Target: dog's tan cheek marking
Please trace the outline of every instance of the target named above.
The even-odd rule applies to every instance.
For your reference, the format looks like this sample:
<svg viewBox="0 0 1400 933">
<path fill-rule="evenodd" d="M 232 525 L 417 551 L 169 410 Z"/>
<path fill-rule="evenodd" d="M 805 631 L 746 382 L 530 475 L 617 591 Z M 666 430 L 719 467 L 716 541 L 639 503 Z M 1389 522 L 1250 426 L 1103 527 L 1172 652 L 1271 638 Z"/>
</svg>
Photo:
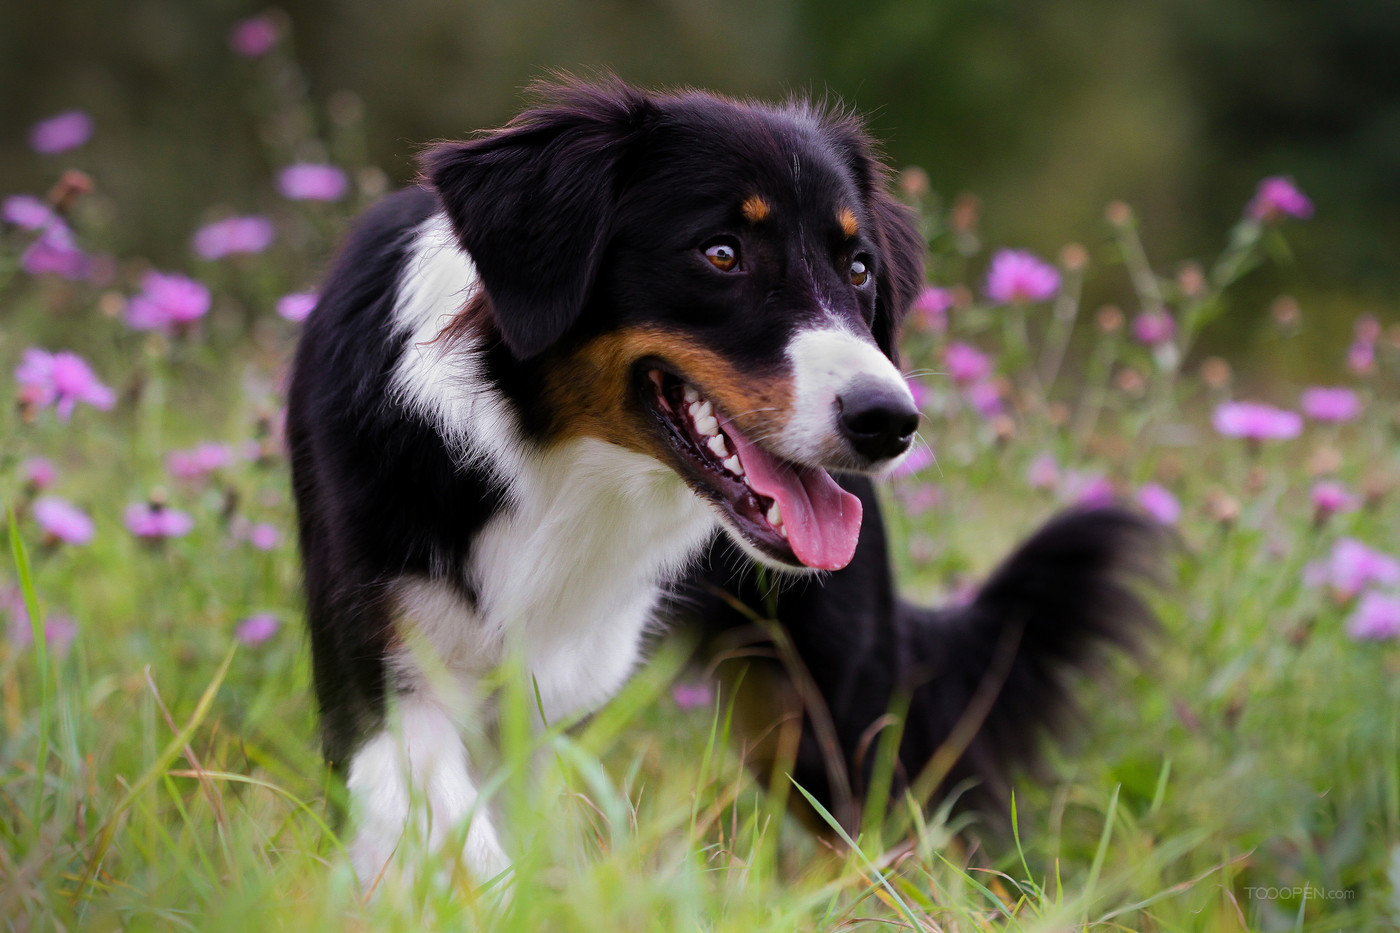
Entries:
<svg viewBox="0 0 1400 933">
<path fill-rule="evenodd" d="M 791 379 L 787 371 L 755 372 L 740 369 L 717 352 L 696 343 L 692 337 L 656 327 L 626 329 L 597 337 L 549 362 L 543 397 L 549 416 L 551 441 L 592 436 L 669 462 L 670 447 L 662 441 L 633 386 L 635 363 L 646 357 L 656 357 L 696 384 L 697 388 L 734 419 L 747 436 L 761 438 L 782 432 L 789 416 L 792 391 Z"/>
<path fill-rule="evenodd" d="M 847 238 L 853 237 L 859 232 L 859 223 L 855 215 L 851 209 L 847 208 L 840 208 L 837 218 L 843 232 Z"/>
<path fill-rule="evenodd" d="M 771 212 L 769 204 L 761 197 L 757 195 L 752 195 L 743 201 L 741 205 L 741 212 L 745 219 L 751 223 L 757 223 L 767 219 Z"/>
</svg>

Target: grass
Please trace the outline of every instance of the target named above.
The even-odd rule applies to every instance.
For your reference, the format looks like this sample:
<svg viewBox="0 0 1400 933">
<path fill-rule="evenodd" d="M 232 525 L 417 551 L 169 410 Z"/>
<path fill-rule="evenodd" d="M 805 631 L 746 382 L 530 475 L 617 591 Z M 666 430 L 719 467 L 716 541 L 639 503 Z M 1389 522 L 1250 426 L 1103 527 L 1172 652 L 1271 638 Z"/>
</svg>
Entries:
<svg viewBox="0 0 1400 933">
<path fill-rule="evenodd" d="M 1014 831 L 1008 838 L 905 797 L 877 801 L 861 834 L 813 833 L 786 805 L 809 797 L 782 773 L 751 774 L 723 695 L 707 708 L 679 709 L 668 687 L 701 676 L 683 634 L 663 641 L 620 696 L 587 722 L 529 730 L 530 686 L 504 675 L 501 750 L 484 784 L 505 814 L 517 876 L 509 899 L 444 871 L 366 901 L 352 877 L 337 828 L 343 794 L 318 757 L 285 461 L 276 442 L 280 380 L 297 328 L 269 313 L 277 294 L 308 285 L 346 211 L 314 205 L 279 208 L 287 249 L 197 267 L 215 295 L 212 312 L 185 336 L 136 333 L 116 318 L 143 265 L 124 259 L 112 284 L 27 275 L 18 263 L 28 235 L 10 228 L 0 254 L 0 359 L 11 367 L 28 345 L 79 351 L 119 393 L 112 412 L 81 406 L 68 422 L 0 387 L 0 496 L 8 511 L 9 560 L 0 572 L 7 636 L 0 640 L 0 922 L 6 929 L 169 930 L 486 928 L 505 930 L 1371 930 L 1400 920 L 1400 650 L 1395 639 L 1357 640 L 1345 631 L 1357 597 L 1303 580 L 1342 536 L 1390 549 L 1400 522 L 1395 341 L 1382 338 L 1370 374 L 1334 373 L 1364 400 L 1363 416 L 1344 425 L 1307 424 L 1298 439 L 1252 442 L 1218 435 L 1208 416 L 1252 377 L 1191 356 L 1194 339 L 1227 307 L 1230 286 L 1283 247 L 1279 224 L 1242 221 L 1217 263 L 1198 276 L 1156 274 L 1127 209 L 1115 207 L 1103 242 L 1064 255 L 1059 299 L 993 308 L 954 288 L 950 333 L 916 322 L 906 341 L 907 364 L 922 374 L 934 466 L 890 484 L 887 507 L 903 589 L 929 601 L 965 592 L 1019 538 L 1101 476 L 1125 497 L 1156 481 L 1183 503 L 1172 588 L 1156 597 L 1164 628 L 1142 669 L 1122 662 L 1080 690 L 1084 714 L 1067 748 L 1052 751 L 1048 778 L 1016 785 Z M 37 527 L 25 462 L 40 455 L 57 465 L 54 493 L 81 505 L 97 522 L 91 544 L 58 544 Z M 1147 310 L 1169 305 L 1179 326 L 1169 350 L 1140 347 L 1112 309 L 1081 314 L 1078 295 L 1088 274 Z M 924 194 L 935 282 L 971 283 L 986 261 L 971 229 L 949 227 Z M 1003 410 L 984 414 L 939 369 L 950 339 L 996 353 L 991 388 Z M 153 498 L 194 517 L 188 536 L 143 543 L 122 527 L 123 508 Z M 165 454 L 209 440 L 259 451 L 191 481 L 167 473 Z M 1360 508 L 1320 518 L 1308 490 L 1324 474 L 1345 483 L 1363 501 Z M 1306 356 L 1322 322 L 1281 317 L 1272 339 Z M 234 635 L 241 620 L 262 612 L 283 623 L 269 640 L 247 645 Z M 249 523 L 272 523 L 282 540 L 266 552 L 247 543 Z M 100 243 L 104 213 L 85 214 L 80 200 L 69 220 Z M 1036 489 L 1025 478 L 1049 454 L 1059 478 Z M 77 630 L 70 643 L 43 625 L 66 617 Z M 1269 397 L 1290 405 L 1298 387 L 1272 382 Z"/>
</svg>

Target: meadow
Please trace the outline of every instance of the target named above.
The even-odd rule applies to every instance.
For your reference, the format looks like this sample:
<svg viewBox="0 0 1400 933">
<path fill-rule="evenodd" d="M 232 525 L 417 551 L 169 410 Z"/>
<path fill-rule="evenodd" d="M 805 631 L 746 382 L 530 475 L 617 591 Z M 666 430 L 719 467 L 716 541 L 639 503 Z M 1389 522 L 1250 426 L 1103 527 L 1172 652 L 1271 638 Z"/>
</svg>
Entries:
<svg viewBox="0 0 1400 933">
<path fill-rule="evenodd" d="M 502 676 L 502 753 L 485 785 L 508 816 L 517 875 L 509 901 L 461 880 L 362 897 L 336 834 L 342 794 L 318 754 L 281 417 L 285 367 L 338 232 L 388 184 L 363 158 L 361 115 L 348 99 L 313 108 L 271 20 L 251 19 L 230 37 L 268 153 L 267 185 L 241 205 L 211 205 L 180 269 L 101 251 L 123 216 L 83 149 L 94 127 L 79 110 L 37 125 L 29 142 L 54 179 L 50 192 L 4 192 L 0 238 L 0 490 L 10 554 L 0 569 L 0 921 L 7 930 L 489 929 L 506 930 L 1376 930 L 1400 924 L 1400 473 L 1400 331 L 1366 315 L 1345 323 L 1351 344 L 1334 354 L 1320 334 L 1338 329 L 1284 294 L 1270 302 L 1267 342 L 1331 375 L 1316 385 L 1260 377 L 1195 347 L 1238 304 L 1235 289 L 1264 265 L 1293 262 L 1287 234 L 1314 212 L 1305 192 L 1281 176 L 1239 193 L 1239 219 L 1213 258 L 1158 257 L 1130 205 L 1108 204 L 1102 223 L 1050 258 L 984 241 L 975 199 L 943 200 L 917 168 L 900 172 L 899 190 L 926 218 L 930 282 L 907 322 L 903 361 L 925 414 L 920 449 L 886 490 L 903 589 L 926 602 L 963 599 L 1012 544 L 1061 506 L 1116 500 L 1135 503 L 1174 533 L 1167 584 L 1151 594 L 1163 627 L 1139 661 L 1120 658 L 1080 690 L 1082 715 L 1044 774 L 1017 784 L 1012 834 L 905 796 L 882 801 L 859 835 L 816 834 L 787 811 L 802 792 L 781 773 L 752 775 L 729 731 L 731 710 L 683 631 L 663 640 L 621 696 L 590 720 L 531 730 L 527 689 Z"/>
</svg>

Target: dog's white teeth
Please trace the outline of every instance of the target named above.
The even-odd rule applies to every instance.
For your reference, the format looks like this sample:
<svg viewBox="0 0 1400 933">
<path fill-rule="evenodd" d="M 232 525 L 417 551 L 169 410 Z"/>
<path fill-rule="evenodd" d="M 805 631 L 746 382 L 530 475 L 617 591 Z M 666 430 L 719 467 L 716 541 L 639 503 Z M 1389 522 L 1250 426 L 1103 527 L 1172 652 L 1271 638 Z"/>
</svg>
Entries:
<svg viewBox="0 0 1400 933">
<path fill-rule="evenodd" d="M 766 513 L 766 517 L 769 523 L 781 532 L 785 532 L 783 526 L 781 512 L 778 504 L 775 500 Z"/>
<path fill-rule="evenodd" d="M 695 425 L 698 432 L 706 438 L 719 435 L 719 425 L 717 419 L 712 415 L 695 419 Z"/>
<path fill-rule="evenodd" d="M 687 405 L 700 401 L 701 395 L 693 385 L 685 384 L 683 388 L 683 397 Z"/>
<path fill-rule="evenodd" d="M 730 455 L 723 435 L 718 433 L 710 437 L 707 443 L 709 450 L 718 458 L 722 460 Z"/>
<path fill-rule="evenodd" d="M 742 478 L 745 474 L 745 471 L 737 455 L 735 455 L 722 460 L 722 465 L 731 473 Z"/>
<path fill-rule="evenodd" d="M 783 539 L 788 539 L 788 533 L 784 525 L 779 525 L 775 528 Z"/>
</svg>

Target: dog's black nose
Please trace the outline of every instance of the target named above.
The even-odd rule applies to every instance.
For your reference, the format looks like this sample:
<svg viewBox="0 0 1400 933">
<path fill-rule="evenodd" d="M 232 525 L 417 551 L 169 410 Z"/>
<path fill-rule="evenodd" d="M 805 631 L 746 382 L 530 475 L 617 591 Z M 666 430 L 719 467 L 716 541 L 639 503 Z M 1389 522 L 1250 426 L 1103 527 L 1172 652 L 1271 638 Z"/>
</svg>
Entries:
<svg viewBox="0 0 1400 933">
<path fill-rule="evenodd" d="M 839 415 L 838 420 L 840 431 L 858 453 L 873 462 L 896 456 L 908 449 L 917 426 L 919 413 L 908 394 L 890 386 L 867 381 L 856 383 L 838 396 Z"/>
</svg>

